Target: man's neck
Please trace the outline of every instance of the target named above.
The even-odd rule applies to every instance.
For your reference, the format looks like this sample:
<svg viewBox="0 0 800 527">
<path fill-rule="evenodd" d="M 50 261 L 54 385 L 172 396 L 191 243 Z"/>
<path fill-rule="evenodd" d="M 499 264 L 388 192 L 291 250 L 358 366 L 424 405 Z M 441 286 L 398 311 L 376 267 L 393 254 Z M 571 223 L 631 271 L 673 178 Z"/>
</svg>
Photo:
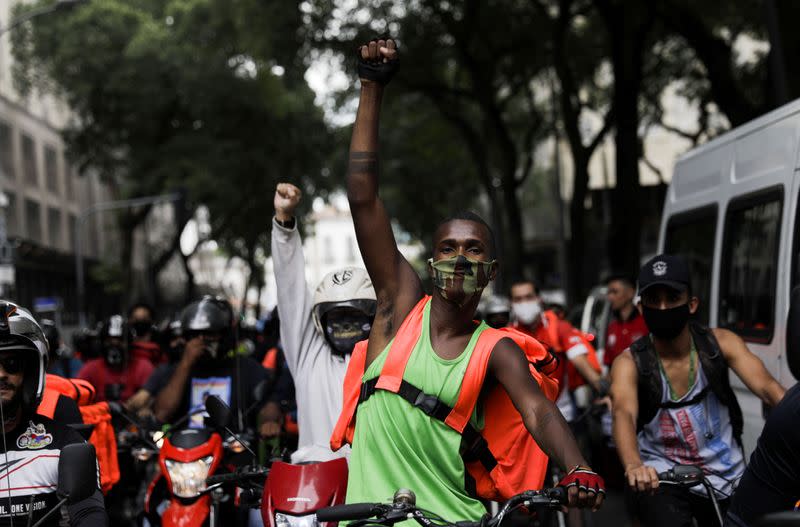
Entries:
<svg viewBox="0 0 800 527">
<path fill-rule="evenodd" d="M 475 327 L 474 320 L 477 307 L 480 297 L 479 295 L 474 296 L 468 303 L 463 306 L 459 306 L 442 298 L 440 293 L 434 292 L 431 302 L 430 315 L 430 328 L 433 333 L 446 337 L 455 337 L 474 332 Z"/>
<path fill-rule="evenodd" d="M 661 358 L 668 359 L 679 359 L 687 357 L 691 351 L 692 343 L 688 323 L 678 336 L 672 340 L 664 340 L 653 337 L 654 346 L 657 353 Z"/>
<path fill-rule="evenodd" d="M 620 319 L 623 321 L 628 321 L 631 317 L 635 308 L 632 303 L 628 303 L 619 310 Z"/>
</svg>

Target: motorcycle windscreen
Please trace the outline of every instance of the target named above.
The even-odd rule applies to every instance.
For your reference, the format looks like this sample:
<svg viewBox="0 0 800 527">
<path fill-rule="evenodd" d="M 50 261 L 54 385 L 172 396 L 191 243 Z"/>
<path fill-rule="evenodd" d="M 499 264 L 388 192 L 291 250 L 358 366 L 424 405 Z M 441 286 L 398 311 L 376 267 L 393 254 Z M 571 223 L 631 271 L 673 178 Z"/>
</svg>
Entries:
<svg viewBox="0 0 800 527">
<path fill-rule="evenodd" d="M 280 513 L 293 516 L 303 516 L 314 512 L 320 508 L 344 503 L 347 485 L 348 470 L 347 461 L 343 458 L 320 463 L 294 464 L 279 462 L 273 463 L 266 481 L 262 498 L 262 516 L 265 527 L 275 527 L 275 514 Z"/>
</svg>

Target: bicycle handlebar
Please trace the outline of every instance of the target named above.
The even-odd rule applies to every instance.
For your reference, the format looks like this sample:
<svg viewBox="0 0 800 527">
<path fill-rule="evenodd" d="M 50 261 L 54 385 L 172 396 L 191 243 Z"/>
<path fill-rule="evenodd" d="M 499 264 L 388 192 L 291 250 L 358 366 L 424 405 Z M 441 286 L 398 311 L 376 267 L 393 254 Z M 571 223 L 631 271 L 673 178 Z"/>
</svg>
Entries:
<svg viewBox="0 0 800 527">
<path fill-rule="evenodd" d="M 372 503 L 359 503 L 340 505 L 319 509 L 316 514 L 318 522 L 337 522 L 367 520 L 374 517 L 374 522 L 364 522 L 386 525 L 391 525 L 411 518 L 416 520 L 422 525 L 428 525 L 428 512 L 417 508 L 414 504 L 400 501 L 396 501 L 392 504 Z M 566 489 L 559 487 L 537 491 L 527 491 L 512 497 L 502 506 L 500 512 L 493 518 L 476 522 L 464 521 L 450 524 L 459 527 L 492 527 L 496 525 L 510 512 L 520 506 L 531 508 L 559 508 L 567 503 L 567 496 Z"/>
</svg>

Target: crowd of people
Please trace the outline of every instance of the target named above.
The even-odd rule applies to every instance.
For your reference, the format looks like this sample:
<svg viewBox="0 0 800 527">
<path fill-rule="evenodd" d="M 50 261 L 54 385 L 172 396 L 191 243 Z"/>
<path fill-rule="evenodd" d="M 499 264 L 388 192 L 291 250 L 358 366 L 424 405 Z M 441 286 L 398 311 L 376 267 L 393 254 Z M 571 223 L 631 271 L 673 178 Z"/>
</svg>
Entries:
<svg viewBox="0 0 800 527">
<path fill-rule="evenodd" d="M 403 486 L 415 490 L 418 505 L 450 521 L 481 519 L 488 500 L 535 487 L 556 485 L 566 489 L 569 510 L 602 508 L 608 484 L 626 492 L 629 511 L 645 526 L 714 525 L 715 508 L 704 489 L 662 485 L 659 474 L 680 463 L 702 467 L 728 525 L 747 525 L 766 512 L 790 509 L 799 496 L 800 444 L 796 425 L 800 401 L 797 386 L 787 392 L 734 332 L 701 326 L 691 318 L 703 300 L 694 295 L 687 261 L 679 255 L 658 255 L 644 264 L 636 277 L 611 274 L 605 282 L 613 316 L 607 328 L 604 348 L 543 301 L 537 282 L 521 278 L 482 301 L 482 294 L 501 270 L 491 227 L 474 212 L 459 212 L 441 222 L 433 232 L 431 257 L 426 264 L 432 292 L 397 248 L 388 212 L 378 192 L 378 134 L 382 96 L 398 65 L 397 50 L 392 40 L 377 40 L 359 48 L 360 100 L 350 146 L 347 193 L 365 269 L 348 267 L 329 274 L 314 288 L 307 283 L 297 208 L 303 197 L 298 187 L 283 182 L 275 189 L 271 244 L 277 290 L 277 309 L 247 336 L 230 304 L 222 298 L 203 297 L 157 328 L 155 310 L 143 303 L 103 321 L 96 333 L 80 340 L 80 357 L 69 351 L 52 321 L 36 321 L 25 308 L 8 301 L 0 302 L 0 404 L 7 478 L 12 464 L 27 464 L 0 494 L 0 524 L 32 509 L 43 511 L 56 504 L 54 455 L 66 444 L 85 441 L 71 425 L 85 421 L 80 394 L 86 389 L 94 402 L 116 401 L 138 415 L 192 428 L 204 427 L 205 398 L 215 394 L 231 407 L 238 430 L 251 428 L 267 439 L 298 432 L 291 459 L 294 464 L 348 458 L 347 502 L 380 502 Z M 748 468 L 741 442 L 743 415 L 729 381 L 729 369 L 767 406 L 775 408 Z M 100 488 L 89 498 L 68 508 L 73 526 L 106 525 L 104 503 Z M 605 409 L 611 427 L 595 437 L 584 424 L 592 407 Z M 60 379 L 70 379 L 77 395 L 52 393 Z M 569 513 L 569 525 L 581 525 L 581 514 Z"/>
</svg>

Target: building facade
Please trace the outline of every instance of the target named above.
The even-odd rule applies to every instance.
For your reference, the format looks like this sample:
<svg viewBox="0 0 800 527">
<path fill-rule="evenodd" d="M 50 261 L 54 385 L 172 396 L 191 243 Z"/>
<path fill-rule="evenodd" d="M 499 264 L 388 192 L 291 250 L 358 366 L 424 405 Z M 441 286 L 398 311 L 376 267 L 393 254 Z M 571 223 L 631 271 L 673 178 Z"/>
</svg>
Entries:
<svg viewBox="0 0 800 527">
<path fill-rule="evenodd" d="M 4 212 L 9 240 L 14 247 L 15 283 L 3 291 L 25 306 L 32 306 L 35 298 L 60 298 L 64 303 L 63 320 L 68 324 L 74 321 L 77 311 L 74 256 L 75 246 L 75 229 L 82 212 L 94 203 L 111 199 L 109 188 L 100 182 L 95 174 L 79 174 L 67 159 L 61 133 L 71 116 L 67 106 L 51 95 L 34 93 L 24 97 L 15 89 L 12 74 L 13 60 L 8 32 L 0 36 L 0 189 L 8 200 Z M 114 234 L 113 217 L 95 215 L 87 218 L 83 230 L 83 253 L 90 263 L 113 256 Z M 8 26 L 15 1 L 0 1 L 0 29 Z M 89 281 L 87 290 L 93 292 L 88 298 L 91 303 L 103 303 L 106 299 L 97 295 L 97 286 Z"/>
</svg>

